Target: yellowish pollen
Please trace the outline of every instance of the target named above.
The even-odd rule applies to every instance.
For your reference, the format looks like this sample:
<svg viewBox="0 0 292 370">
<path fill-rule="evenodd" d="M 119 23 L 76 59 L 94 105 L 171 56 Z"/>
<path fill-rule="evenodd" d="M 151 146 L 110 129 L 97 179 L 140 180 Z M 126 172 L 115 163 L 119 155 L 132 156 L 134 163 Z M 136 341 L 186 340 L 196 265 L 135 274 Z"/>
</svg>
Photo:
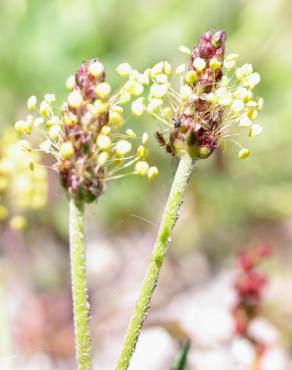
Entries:
<svg viewBox="0 0 292 370">
<path fill-rule="evenodd" d="M 70 107 L 75 108 L 79 108 L 83 101 L 82 95 L 78 91 L 74 90 L 68 96 L 67 100 Z"/>
<path fill-rule="evenodd" d="M 244 85 L 247 86 L 252 89 L 260 82 L 260 77 L 259 73 L 255 72 L 248 76 L 246 78 L 243 82 Z"/>
<path fill-rule="evenodd" d="M 49 137 L 51 140 L 55 140 L 60 136 L 61 132 L 62 131 L 60 126 L 58 125 L 54 125 L 50 127 L 49 132 Z"/>
<path fill-rule="evenodd" d="M 231 104 L 232 102 L 232 95 L 226 88 L 222 87 L 220 87 L 215 91 L 215 95 L 216 95 L 218 99 L 218 103 L 221 105 L 227 106 Z"/>
<path fill-rule="evenodd" d="M 249 149 L 245 148 L 241 148 L 238 154 L 238 155 L 240 159 L 244 159 L 248 157 L 250 154 L 250 153 Z"/>
<path fill-rule="evenodd" d="M 109 117 L 109 124 L 115 126 L 120 126 L 124 124 L 124 120 L 122 116 L 119 113 L 115 112 L 110 112 Z"/>
<path fill-rule="evenodd" d="M 65 142 L 61 144 L 60 151 L 61 158 L 65 159 L 69 159 L 73 157 L 74 153 L 74 149 L 72 143 L 70 142 Z"/>
<path fill-rule="evenodd" d="M 141 176 L 145 176 L 146 175 L 149 168 L 149 164 L 145 161 L 138 161 L 135 166 L 135 172 L 139 175 Z"/>
<path fill-rule="evenodd" d="M 28 110 L 32 112 L 33 111 L 36 109 L 37 100 L 36 96 L 33 96 L 29 97 L 29 98 L 27 102 L 27 106 Z"/>
<path fill-rule="evenodd" d="M 95 91 L 98 98 L 104 99 L 108 97 L 111 91 L 111 87 L 108 82 L 104 82 L 97 85 Z"/>
<path fill-rule="evenodd" d="M 166 74 L 159 74 L 155 76 L 155 81 L 160 84 L 164 84 L 168 82 L 168 79 Z"/>
<path fill-rule="evenodd" d="M 253 137 L 256 136 L 257 136 L 261 134 L 263 130 L 262 126 L 258 124 L 254 124 L 250 127 L 249 136 Z"/>
<path fill-rule="evenodd" d="M 227 69 L 231 69 L 235 67 L 236 65 L 236 60 L 227 60 L 225 59 L 223 63 L 224 67 Z"/>
<path fill-rule="evenodd" d="M 97 78 L 101 76 L 104 72 L 104 67 L 102 63 L 98 61 L 94 61 L 90 63 L 88 69 L 90 74 Z"/>
<path fill-rule="evenodd" d="M 149 85 L 149 78 L 148 74 L 144 72 L 143 74 L 138 74 L 137 77 L 137 81 L 142 84 L 145 85 Z"/>
<path fill-rule="evenodd" d="M 137 148 L 136 157 L 139 158 L 145 158 L 147 156 L 147 152 L 146 148 L 142 145 L 141 145 Z"/>
<path fill-rule="evenodd" d="M 147 177 L 151 180 L 152 180 L 157 177 L 157 176 L 159 173 L 159 171 L 157 167 L 153 166 L 149 168 L 147 172 Z"/>
<path fill-rule="evenodd" d="M 131 94 L 130 94 L 127 92 L 122 92 L 120 95 L 119 100 L 119 104 L 124 104 L 128 103 L 131 99 Z"/>
<path fill-rule="evenodd" d="M 252 123 L 252 121 L 246 116 L 248 115 L 243 115 L 241 119 L 240 118 L 239 126 L 244 127 L 249 127 Z"/>
<path fill-rule="evenodd" d="M 101 130 L 101 133 L 105 135 L 109 135 L 111 131 L 111 127 L 109 126 L 103 126 Z"/>
<path fill-rule="evenodd" d="M 135 81 L 130 81 L 127 88 L 129 94 L 130 93 L 132 95 L 137 96 L 141 95 L 144 91 L 144 88 L 142 84 Z"/>
<path fill-rule="evenodd" d="M 34 171 L 35 167 L 35 163 L 31 161 L 30 161 L 28 165 L 28 166 L 31 171 Z"/>
<path fill-rule="evenodd" d="M 190 85 L 193 85 L 197 79 L 197 75 L 196 71 L 188 71 L 186 75 L 186 83 Z"/>
<path fill-rule="evenodd" d="M 50 104 L 56 101 L 56 99 L 55 94 L 47 94 L 44 96 L 44 100 Z"/>
<path fill-rule="evenodd" d="M 147 107 L 147 111 L 151 113 L 154 113 L 158 108 L 160 106 L 163 104 L 163 100 L 161 99 L 151 99 L 150 98 L 149 103 Z"/>
<path fill-rule="evenodd" d="M 164 71 L 167 76 L 170 76 L 172 71 L 172 68 L 169 62 L 165 61 L 164 60 L 163 65 Z"/>
<path fill-rule="evenodd" d="M 244 103 L 241 100 L 237 99 L 235 100 L 234 100 L 231 106 L 231 108 L 234 113 L 238 113 L 242 111 L 243 111 L 244 107 Z"/>
<path fill-rule="evenodd" d="M 131 74 L 132 68 L 128 63 L 121 63 L 121 65 L 120 63 L 116 69 L 117 72 L 120 76 L 125 77 L 129 76 L 130 72 Z"/>
<path fill-rule="evenodd" d="M 151 74 L 153 78 L 158 74 L 161 74 L 163 72 L 164 64 L 162 61 L 158 63 L 153 66 L 151 70 Z"/>
<path fill-rule="evenodd" d="M 258 115 L 258 111 L 254 109 L 249 109 L 247 113 L 248 118 L 253 121 L 254 120 L 256 119 Z"/>
<path fill-rule="evenodd" d="M 220 68 L 222 64 L 217 58 L 211 58 L 210 63 L 209 61 L 209 66 L 214 70 L 216 70 Z"/>
<path fill-rule="evenodd" d="M 116 149 L 115 147 L 116 153 L 120 156 L 122 156 L 130 152 L 132 148 L 132 146 L 130 142 L 126 140 L 121 140 L 116 143 Z"/>
<path fill-rule="evenodd" d="M 60 125 L 61 122 L 60 121 L 59 117 L 55 116 L 53 116 L 53 117 L 46 121 L 46 127 L 49 128 L 55 125 Z"/>
<path fill-rule="evenodd" d="M 214 93 L 210 93 L 206 95 L 207 100 L 213 104 L 214 104 L 214 105 L 218 103 L 218 98 Z"/>
<path fill-rule="evenodd" d="M 15 129 L 17 133 L 21 135 L 24 134 L 25 129 L 26 125 L 25 121 L 21 120 L 20 120 L 16 122 L 15 125 Z"/>
<path fill-rule="evenodd" d="M 40 107 L 40 115 L 45 118 L 49 116 L 50 112 L 50 106 L 47 101 L 46 102 L 45 100 L 41 102 Z"/>
<path fill-rule="evenodd" d="M 136 136 L 135 132 L 131 129 L 127 129 L 126 131 L 126 135 L 127 134 L 129 138 L 135 139 L 136 137 Z"/>
<path fill-rule="evenodd" d="M 98 156 L 98 157 L 97 161 L 100 166 L 106 165 L 105 164 L 109 158 L 109 153 L 105 151 L 103 152 L 101 152 Z"/>
<path fill-rule="evenodd" d="M 195 67 L 197 71 L 200 72 L 205 69 L 206 65 L 206 63 L 204 59 L 199 57 L 195 58 L 193 63 L 194 69 Z"/>
<path fill-rule="evenodd" d="M 189 98 L 192 94 L 192 89 L 187 85 L 183 85 L 180 89 L 180 97 L 185 101 L 189 99 Z"/>
<path fill-rule="evenodd" d="M 166 84 L 159 84 L 155 83 L 151 86 L 150 91 L 150 96 L 156 98 L 160 98 L 164 97 L 167 93 L 168 89 L 168 85 Z"/>
<path fill-rule="evenodd" d="M 167 120 L 171 118 L 173 114 L 171 108 L 169 107 L 164 107 L 166 108 L 162 109 L 162 116 L 167 119 Z"/>
<path fill-rule="evenodd" d="M 143 113 L 145 109 L 144 103 L 144 99 L 145 98 L 141 97 L 137 99 L 132 103 L 131 108 L 132 112 L 137 116 L 141 116 Z"/>
<path fill-rule="evenodd" d="M 122 107 L 118 105 L 115 105 L 111 107 L 112 109 L 112 111 L 114 111 L 118 113 L 123 113 L 124 111 L 123 107 Z"/>
<path fill-rule="evenodd" d="M 100 134 L 97 138 L 97 144 L 99 149 L 102 150 L 110 150 L 111 146 L 111 140 L 107 135 Z"/>
<path fill-rule="evenodd" d="M 96 100 L 94 103 L 94 110 L 96 113 L 96 114 L 100 115 L 104 113 L 108 110 L 108 104 L 105 102 L 101 100 Z"/>
<path fill-rule="evenodd" d="M 39 126 L 44 124 L 44 119 L 42 117 L 38 117 L 36 118 L 35 118 L 33 122 L 33 126 L 37 128 L 38 126 L 39 128 Z"/>
<path fill-rule="evenodd" d="M 239 55 L 237 53 L 234 53 L 227 55 L 225 58 L 226 61 L 236 61 L 238 59 Z"/>
<path fill-rule="evenodd" d="M 251 64 L 244 64 L 244 65 L 238 68 L 237 67 L 236 74 L 237 79 L 241 81 L 245 79 L 244 78 L 252 74 L 253 70 L 253 68 Z"/>
<path fill-rule="evenodd" d="M 260 112 L 262 110 L 264 102 L 263 97 L 262 99 L 261 97 L 257 99 L 258 109 Z"/>
<path fill-rule="evenodd" d="M 179 45 L 179 49 L 183 54 L 187 55 L 191 55 L 191 51 L 188 47 L 181 45 L 180 47 Z"/>
<path fill-rule="evenodd" d="M 142 136 L 142 144 L 144 145 L 148 142 L 149 138 L 149 136 L 147 132 L 144 132 Z"/>
<path fill-rule="evenodd" d="M 66 81 L 66 88 L 70 91 L 72 91 L 76 84 L 75 76 L 73 75 L 72 75 L 68 77 Z"/>
</svg>

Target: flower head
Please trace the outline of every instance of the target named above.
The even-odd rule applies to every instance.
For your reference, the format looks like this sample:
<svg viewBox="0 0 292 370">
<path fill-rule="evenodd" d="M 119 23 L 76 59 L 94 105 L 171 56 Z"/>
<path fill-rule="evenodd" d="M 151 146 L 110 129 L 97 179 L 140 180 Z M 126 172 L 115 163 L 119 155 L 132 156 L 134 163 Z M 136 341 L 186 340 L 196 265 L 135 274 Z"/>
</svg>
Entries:
<svg viewBox="0 0 292 370">
<path fill-rule="evenodd" d="M 185 47 L 179 47 L 184 54 L 191 54 L 188 62 L 179 66 L 175 69 L 175 74 L 180 76 L 180 87 L 178 91 L 172 87 L 170 80 L 171 66 L 166 62 L 161 62 L 155 65 L 149 73 L 151 84 L 148 98 L 147 111 L 161 121 L 165 127 L 165 131 L 157 134 L 158 141 L 170 153 L 179 157 L 183 151 L 188 151 L 194 159 L 203 159 L 209 157 L 218 146 L 223 148 L 225 141 L 231 141 L 240 147 L 239 158 L 246 158 L 249 154 L 249 150 L 241 146 L 236 139 L 242 130 L 247 130 L 249 136 L 255 136 L 261 133 L 262 129 L 259 124 L 252 124 L 264 104 L 262 98 L 253 99 L 253 90 L 260 81 L 259 73 L 253 71 L 252 64 L 245 64 L 239 67 L 236 66 L 238 55 L 233 53 L 225 57 L 225 45 L 226 35 L 224 31 L 213 32 L 209 31 L 202 35 L 197 46 L 191 51 Z"/>
<path fill-rule="evenodd" d="M 54 94 L 46 94 L 39 107 L 39 116 L 35 117 L 29 115 L 25 121 L 18 121 L 15 126 L 18 133 L 23 134 L 30 134 L 36 128 L 41 131 L 44 140 L 40 143 L 40 150 L 52 154 L 55 158 L 54 168 L 59 174 L 62 185 L 75 200 L 85 202 L 93 202 L 104 190 L 106 181 L 120 177 L 126 174 L 136 174 L 150 178 L 154 178 L 157 173 L 156 167 L 150 167 L 147 161 L 148 151 L 146 147 L 148 142 L 142 138 L 140 143 L 136 147 L 131 143 L 138 138 L 132 129 L 122 131 L 121 127 L 126 123 L 123 106 L 134 98 L 137 106 L 138 96 L 144 92 L 144 85 L 148 83 L 146 76 L 140 74 L 127 63 L 123 63 L 117 68 L 117 72 L 127 79 L 120 89 L 113 93 L 110 85 L 106 80 L 105 68 L 99 60 L 94 59 L 90 61 L 84 61 L 74 75 L 67 79 L 66 85 L 70 92 L 60 112 L 56 113 Z M 30 98 L 27 103 L 31 111 L 36 105 L 36 99 Z M 146 163 L 148 167 L 147 171 L 138 171 L 142 163 Z M 125 173 L 125 169 L 133 167 L 131 171 Z"/>
<path fill-rule="evenodd" d="M 45 206 L 47 199 L 47 172 L 45 168 L 36 164 L 40 163 L 40 155 L 36 152 L 32 152 L 30 145 L 27 141 L 23 140 L 19 142 L 16 135 L 13 131 L 7 130 L 0 140 L 1 144 L 0 157 L 0 221 L 8 221 L 11 227 L 15 229 L 22 229 L 26 224 L 25 212 L 34 209 L 39 209 Z"/>
</svg>

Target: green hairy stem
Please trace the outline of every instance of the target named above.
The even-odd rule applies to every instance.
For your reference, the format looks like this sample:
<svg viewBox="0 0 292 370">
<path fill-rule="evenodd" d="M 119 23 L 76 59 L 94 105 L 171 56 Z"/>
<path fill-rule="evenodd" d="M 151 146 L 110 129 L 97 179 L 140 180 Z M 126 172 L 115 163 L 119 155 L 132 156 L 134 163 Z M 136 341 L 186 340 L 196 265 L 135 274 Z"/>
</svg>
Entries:
<svg viewBox="0 0 292 370">
<path fill-rule="evenodd" d="M 136 306 L 125 336 L 121 352 L 117 363 L 116 370 L 124 370 L 128 369 L 130 362 L 136 346 L 141 329 L 151 303 L 151 299 L 158 281 L 159 275 L 166 252 L 169 244 L 171 233 L 179 216 L 179 212 L 183 197 L 189 182 L 193 165 L 193 161 L 189 154 L 185 153 L 182 157 L 178 166 L 174 181 L 165 208 L 149 266 L 145 276 Z"/>
<path fill-rule="evenodd" d="M 76 203 L 72 198 L 70 202 L 69 229 L 70 239 L 71 280 L 72 284 L 72 292 L 74 321 L 75 341 L 77 370 L 92 370 L 91 345 L 89 323 L 89 309 L 88 296 L 86 282 L 85 253 L 84 228 L 84 206 Z"/>
</svg>

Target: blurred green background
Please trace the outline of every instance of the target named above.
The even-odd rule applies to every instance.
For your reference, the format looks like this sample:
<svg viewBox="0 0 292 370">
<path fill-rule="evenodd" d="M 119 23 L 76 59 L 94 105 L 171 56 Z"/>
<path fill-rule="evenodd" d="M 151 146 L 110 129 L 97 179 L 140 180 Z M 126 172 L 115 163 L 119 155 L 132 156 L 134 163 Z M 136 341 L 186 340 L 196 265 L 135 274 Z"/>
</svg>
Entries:
<svg viewBox="0 0 292 370">
<path fill-rule="evenodd" d="M 207 233 L 218 237 L 235 232 L 244 233 L 251 223 L 279 221 L 288 217 L 292 211 L 290 183 L 292 171 L 290 136 L 291 128 L 291 65 L 292 51 L 290 47 L 292 6 L 288 0 L 252 1 L 191 1 L 166 0 L 152 1 L 72 1 L 2 0 L 0 47 L 0 97 L 1 105 L 0 126 L 11 125 L 22 115 L 27 97 L 33 94 L 41 97 L 46 92 L 55 92 L 60 99 L 65 97 L 64 81 L 78 66 L 82 60 L 98 56 L 106 66 L 108 79 L 114 83 L 116 78 L 114 71 L 117 64 L 126 60 L 140 70 L 162 59 L 166 59 L 178 64 L 181 60 L 177 47 L 182 44 L 190 47 L 195 44 L 200 34 L 209 28 L 227 30 L 227 52 L 240 52 L 240 63 L 251 62 L 263 78 L 257 91 L 265 100 L 265 108 L 259 119 L 264 127 L 264 134 L 251 143 L 252 156 L 245 162 L 236 159 L 236 148 L 229 148 L 223 159 L 222 170 L 214 158 L 200 163 L 197 167 L 192 189 L 188 199 L 196 220 L 187 219 L 190 226 L 184 244 L 189 244 L 192 239 Z M 151 209 L 152 200 L 159 191 L 158 199 L 166 195 L 170 179 L 173 175 L 176 163 L 165 155 L 153 140 L 153 157 L 160 167 L 161 175 L 157 181 L 149 186 L 136 179 L 123 181 L 113 185 L 100 202 L 104 205 L 97 212 L 105 227 L 110 228 L 126 214 L 138 212 L 139 216 L 154 220 L 158 209 Z M 146 129 L 152 130 L 156 123 L 147 121 L 136 123 Z M 127 194 L 125 190 L 130 186 L 133 190 Z"/>
<path fill-rule="evenodd" d="M 267 240 L 281 254 L 290 255 L 292 233 L 291 226 L 292 204 L 292 72 L 292 21 L 292 3 L 288 0 L 183 0 L 52 0 L 48 1 L 32 0 L 0 0 L 0 128 L 11 126 L 24 115 L 26 99 L 31 95 L 42 97 L 45 92 L 56 93 L 59 100 L 66 97 L 64 80 L 76 70 L 82 60 L 97 56 L 105 64 L 108 80 L 114 84 L 117 79 L 114 70 L 118 64 L 125 61 L 141 70 L 163 59 L 178 65 L 182 59 L 177 47 L 182 44 L 191 47 L 197 42 L 199 36 L 209 28 L 227 30 L 226 53 L 239 52 L 241 63 L 252 63 L 263 79 L 256 92 L 265 98 L 265 107 L 258 119 L 265 129 L 260 137 L 245 140 L 251 149 L 252 155 L 243 162 L 237 158 L 237 149 L 230 144 L 223 156 L 217 154 L 195 166 L 193 180 L 186 196 L 182 216 L 175 230 L 171 255 L 184 255 L 200 249 L 215 270 L 236 249 Z M 149 235 L 146 255 L 149 255 L 156 228 L 177 164 L 176 160 L 166 155 L 153 138 L 151 145 L 151 162 L 159 167 L 160 175 L 152 184 L 138 178 L 125 178 L 109 185 L 106 194 L 88 210 L 88 234 L 115 240 L 117 249 L 124 247 L 119 241 Z M 45 260 L 39 267 L 37 258 L 31 262 L 31 279 L 38 290 L 66 286 L 68 268 L 67 251 L 67 202 L 55 176 L 50 175 L 50 199 L 48 207 L 37 215 L 32 215 L 29 228 L 22 237 L 36 248 L 42 248 L 50 240 L 57 241 L 62 247 L 51 252 L 45 247 L 48 262 L 52 253 L 63 259 L 55 269 L 45 267 Z M 154 133 L 157 124 L 147 117 L 133 124 Z M 133 259 L 138 258 L 134 244 Z"/>
</svg>

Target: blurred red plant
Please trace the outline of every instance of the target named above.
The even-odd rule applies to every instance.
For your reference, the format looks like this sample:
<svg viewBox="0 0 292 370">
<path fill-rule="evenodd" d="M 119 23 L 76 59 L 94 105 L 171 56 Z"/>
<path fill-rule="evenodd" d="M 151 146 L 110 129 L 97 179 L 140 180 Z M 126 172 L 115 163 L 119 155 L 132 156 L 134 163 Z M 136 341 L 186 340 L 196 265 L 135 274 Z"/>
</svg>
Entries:
<svg viewBox="0 0 292 370">
<path fill-rule="evenodd" d="M 255 359 L 251 369 L 256 370 L 260 369 L 261 358 L 266 349 L 266 345 L 261 341 L 253 336 L 250 330 L 252 322 L 260 315 L 263 291 L 267 284 L 267 278 L 265 274 L 258 269 L 259 266 L 266 257 L 270 256 L 270 248 L 265 244 L 260 244 L 255 248 L 241 252 L 237 258 L 237 262 L 239 269 L 239 274 L 235 277 L 234 287 L 237 298 L 236 304 L 232 308 L 232 315 L 234 319 L 235 327 L 235 334 L 247 340 L 253 347 L 255 351 Z"/>
</svg>

